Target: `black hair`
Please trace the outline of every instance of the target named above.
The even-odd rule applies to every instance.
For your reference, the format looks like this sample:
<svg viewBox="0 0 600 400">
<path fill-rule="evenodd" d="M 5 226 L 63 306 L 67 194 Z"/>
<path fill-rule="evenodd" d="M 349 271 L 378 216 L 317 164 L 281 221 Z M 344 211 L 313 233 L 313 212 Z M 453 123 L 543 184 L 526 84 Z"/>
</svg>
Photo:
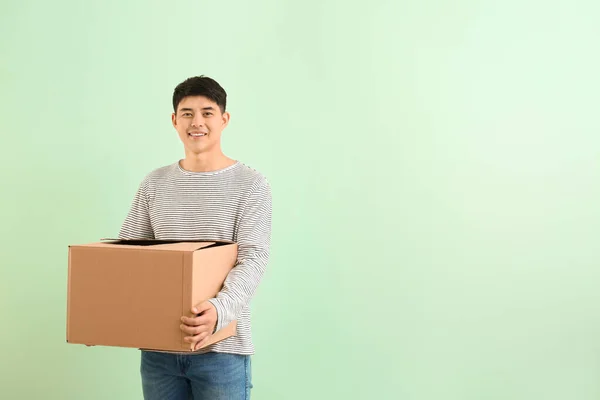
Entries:
<svg viewBox="0 0 600 400">
<path fill-rule="evenodd" d="M 175 89 L 173 95 L 173 106 L 174 112 L 177 112 L 177 107 L 183 98 L 189 96 L 203 96 L 214 102 L 219 106 L 221 113 L 224 113 L 226 109 L 226 104 L 227 94 L 220 84 L 213 79 L 203 75 L 199 76 L 191 77 L 180 83 Z"/>
</svg>

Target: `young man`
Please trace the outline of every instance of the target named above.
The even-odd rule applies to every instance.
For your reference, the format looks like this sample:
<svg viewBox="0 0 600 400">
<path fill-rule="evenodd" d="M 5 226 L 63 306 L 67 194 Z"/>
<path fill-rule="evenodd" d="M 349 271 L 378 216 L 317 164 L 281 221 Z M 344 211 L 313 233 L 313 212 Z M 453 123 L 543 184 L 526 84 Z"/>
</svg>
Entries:
<svg viewBox="0 0 600 400">
<path fill-rule="evenodd" d="M 120 230 L 120 238 L 192 239 L 232 240 L 238 244 L 238 259 L 217 296 L 192 309 L 193 318 L 181 317 L 181 328 L 187 335 L 185 340 L 199 348 L 216 331 L 237 319 L 237 335 L 216 343 L 193 353 L 177 354 L 145 351 L 141 352 L 141 373 L 144 398 L 148 400 L 227 399 L 249 399 L 251 386 L 250 357 L 255 351 L 252 342 L 249 303 L 261 279 L 269 258 L 271 229 L 271 195 L 270 186 L 263 175 L 240 162 L 227 157 L 222 151 L 220 142 L 222 130 L 228 125 L 230 116 L 226 109 L 226 93 L 220 85 L 211 78 L 201 76 L 189 78 L 174 89 L 172 122 L 185 148 L 185 158 L 175 163 L 154 170 L 144 178 L 136 193 L 130 210 Z"/>
</svg>

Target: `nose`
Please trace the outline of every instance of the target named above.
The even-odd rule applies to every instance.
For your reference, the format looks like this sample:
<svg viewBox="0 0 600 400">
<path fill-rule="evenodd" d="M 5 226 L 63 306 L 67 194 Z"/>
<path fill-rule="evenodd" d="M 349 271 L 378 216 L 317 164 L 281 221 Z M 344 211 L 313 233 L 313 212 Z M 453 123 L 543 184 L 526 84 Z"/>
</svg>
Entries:
<svg viewBox="0 0 600 400">
<path fill-rule="evenodd" d="M 203 126 L 204 119 L 203 118 L 201 114 L 196 114 L 193 119 L 192 122 L 192 127 L 198 128 L 202 126 Z"/>
</svg>

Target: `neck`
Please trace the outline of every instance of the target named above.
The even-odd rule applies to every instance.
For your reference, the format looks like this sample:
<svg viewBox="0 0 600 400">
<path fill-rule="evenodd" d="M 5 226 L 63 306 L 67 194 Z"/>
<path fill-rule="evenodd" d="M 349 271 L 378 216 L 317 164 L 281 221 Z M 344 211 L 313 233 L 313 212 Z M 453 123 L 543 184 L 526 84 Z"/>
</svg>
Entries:
<svg viewBox="0 0 600 400">
<path fill-rule="evenodd" d="M 180 166 L 187 171 L 196 172 L 207 172 L 219 170 L 227 167 L 233 165 L 236 161 L 226 156 L 222 152 L 212 153 L 202 153 L 200 154 L 186 153 L 186 158 L 180 161 Z"/>
</svg>

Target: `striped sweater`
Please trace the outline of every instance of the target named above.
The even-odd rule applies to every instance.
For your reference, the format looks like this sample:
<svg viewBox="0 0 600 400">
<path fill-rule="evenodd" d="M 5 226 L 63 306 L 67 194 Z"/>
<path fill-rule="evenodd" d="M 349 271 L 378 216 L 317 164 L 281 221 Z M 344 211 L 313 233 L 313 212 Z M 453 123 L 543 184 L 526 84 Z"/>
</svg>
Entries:
<svg viewBox="0 0 600 400">
<path fill-rule="evenodd" d="M 143 180 L 134 197 L 133 202 L 120 230 L 119 237 L 123 239 L 201 239 L 232 240 L 238 244 L 238 258 L 236 264 L 227 277 L 222 289 L 216 297 L 209 300 L 215 306 L 218 315 L 217 330 L 237 319 L 237 335 L 202 349 L 201 353 L 209 351 L 242 354 L 254 354 L 254 347 L 252 342 L 249 304 L 263 275 L 269 258 L 271 234 L 271 192 L 269 183 L 262 174 L 238 161 L 233 165 L 220 170 L 208 172 L 191 172 L 183 169 L 178 162 L 152 171 Z"/>
</svg>

